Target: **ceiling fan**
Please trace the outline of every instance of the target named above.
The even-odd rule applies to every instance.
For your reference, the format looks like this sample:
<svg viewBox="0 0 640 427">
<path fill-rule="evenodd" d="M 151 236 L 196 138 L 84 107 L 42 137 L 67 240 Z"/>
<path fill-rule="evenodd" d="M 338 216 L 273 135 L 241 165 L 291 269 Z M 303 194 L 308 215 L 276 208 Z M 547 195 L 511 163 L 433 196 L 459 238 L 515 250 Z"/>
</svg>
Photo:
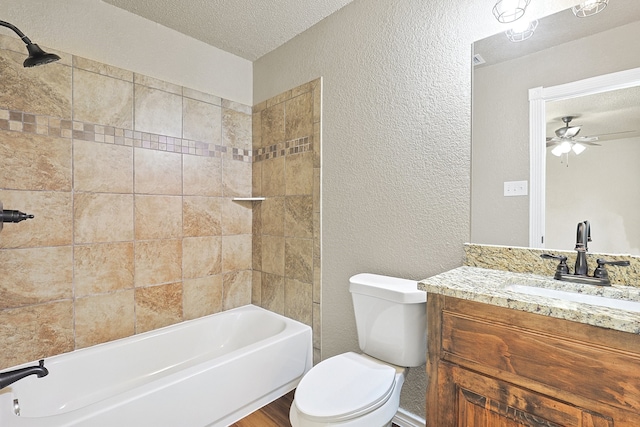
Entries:
<svg viewBox="0 0 640 427">
<path fill-rule="evenodd" d="M 552 138 L 547 138 L 547 147 L 554 147 L 551 151 L 552 154 L 559 157 L 563 154 L 567 154 L 572 150 L 577 156 L 585 150 L 587 145 L 592 146 L 601 146 L 593 141 L 598 141 L 598 136 L 584 137 L 579 137 L 578 135 L 581 129 L 580 125 L 571 126 L 570 124 L 574 117 L 575 116 L 566 116 L 561 118 L 565 125 L 555 131 L 556 136 Z"/>
</svg>

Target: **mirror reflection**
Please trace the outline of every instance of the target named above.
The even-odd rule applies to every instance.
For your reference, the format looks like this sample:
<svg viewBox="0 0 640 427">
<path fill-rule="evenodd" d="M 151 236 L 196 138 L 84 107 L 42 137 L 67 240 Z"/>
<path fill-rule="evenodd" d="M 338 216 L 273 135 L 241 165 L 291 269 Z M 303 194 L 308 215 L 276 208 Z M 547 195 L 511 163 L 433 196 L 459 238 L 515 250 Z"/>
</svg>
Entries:
<svg viewBox="0 0 640 427">
<path fill-rule="evenodd" d="M 553 249 L 571 250 L 575 242 L 575 227 L 578 222 L 588 219 L 592 222 L 593 242 L 589 245 L 592 252 L 640 254 L 640 227 L 637 223 L 639 194 L 635 187 L 638 182 L 638 129 L 640 121 L 635 106 L 640 100 L 637 88 L 546 103 L 547 139 L 559 138 L 555 131 L 568 126 L 561 118 L 571 117 L 568 128 L 580 127 L 575 137 L 582 139 L 585 150 L 577 156 L 574 150 L 559 157 L 550 154 L 555 147 L 549 144 L 546 170 L 540 171 L 546 176 L 546 226 L 543 244 L 531 245 L 529 233 L 529 208 L 529 197 L 504 197 L 504 182 L 526 180 L 530 178 L 529 115 L 529 89 L 554 86 L 640 67 L 640 47 L 634 42 L 640 34 L 640 2 L 629 0 L 612 0 L 603 12 L 588 18 L 577 19 L 570 9 L 541 19 L 534 35 L 521 43 L 512 43 L 501 33 L 474 43 L 474 55 L 479 55 L 484 64 L 475 66 L 473 71 L 471 242 L 517 246 L 542 246 Z"/>
</svg>

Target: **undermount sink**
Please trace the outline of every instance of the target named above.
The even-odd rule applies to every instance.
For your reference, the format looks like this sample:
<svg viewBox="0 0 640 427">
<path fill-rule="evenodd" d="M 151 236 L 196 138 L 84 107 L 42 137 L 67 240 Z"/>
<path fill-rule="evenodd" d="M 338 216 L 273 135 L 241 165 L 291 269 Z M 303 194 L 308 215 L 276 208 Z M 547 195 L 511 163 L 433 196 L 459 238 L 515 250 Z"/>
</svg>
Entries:
<svg viewBox="0 0 640 427">
<path fill-rule="evenodd" d="M 633 301 L 624 299 L 608 297 L 603 295 L 596 295 L 588 293 L 576 292 L 568 290 L 563 290 L 553 289 L 531 285 L 510 284 L 505 286 L 505 290 L 534 296 L 538 296 L 580 303 L 623 310 L 640 313 L 640 301 Z M 589 287 L 594 285 L 585 285 Z"/>
</svg>

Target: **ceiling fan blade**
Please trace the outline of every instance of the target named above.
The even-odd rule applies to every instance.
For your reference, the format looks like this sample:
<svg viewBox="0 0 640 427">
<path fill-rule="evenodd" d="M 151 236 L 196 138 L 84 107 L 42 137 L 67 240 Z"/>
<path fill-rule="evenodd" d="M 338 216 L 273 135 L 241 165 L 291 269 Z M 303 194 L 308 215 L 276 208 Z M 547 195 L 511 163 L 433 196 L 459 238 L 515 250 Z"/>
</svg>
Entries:
<svg viewBox="0 0 640 427">
<path fill-rule="evenodd" d="M 574 141 L 579 142 L 585 143 L 590 142 L 596 141 L 600 138 L 598 136 L 594 136 L 590 137 L 584 136 L 586 137 L 579 137 L 574 139 Z"/>
<path fill-rule="evenodd" d="M 591 146 L 601 146 L 601 144 L 596 143 L 588 141 L 582 141 L 578 142 L 584 145 Z"/>
</svg>

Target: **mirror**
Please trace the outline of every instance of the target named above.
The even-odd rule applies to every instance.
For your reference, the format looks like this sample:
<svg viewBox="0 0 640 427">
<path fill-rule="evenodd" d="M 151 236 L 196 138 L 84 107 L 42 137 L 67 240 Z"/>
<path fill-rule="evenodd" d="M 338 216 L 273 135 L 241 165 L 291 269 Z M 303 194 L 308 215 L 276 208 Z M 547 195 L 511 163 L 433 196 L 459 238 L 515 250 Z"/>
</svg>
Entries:
<svg viewBox="0 0 640 427">
<path fill-rule="evenodd" d="M 593 89 L 588 94 L 574 88 L 571 95 L 550 97 L 553 88 L 640 67 L 640 47 L 634 42 L 640 34 L 640 2 L 632 0 L 611 0 L 603 13 L 587 18 L 576 18 L 570 9 L 541 19 L 533 37 L 520 43 L 512 43 L 501 33 L 474 43 L 474 55 L 480 55 L 486 63 L 473 67 L 472 130 L 471 241 L 477 243 L 570 250 L 575 243 L 575 229 L 577 222 L 587 219 L 592 221 L 592 252 L 640 254 L 640 234 L 635 209 L 633 218 L 626 218 L 627 213 L 614 211 L 612 204 L 603 199 L 601 206 L 606 206 L 610 216 L 597 214 L 585 201 L 594 201 L 603 190 L 596 187 L 595 183 L 606 182 L 612 195 L 629 201 L 638 178 L 635 170 L 618 161 L 605 161 L 604 151 L 615 144 L 603 139 L 598 146 L 591 146 L 579 156 L 569 157 L 569 168 L 563 163 L 562 175 L 558 176 L 556 157 L 549 161 L 548 176 L 546 165 L 546 137 L 555 137 L 554 131 L 565 125 L 560 118 L 570 115 L 577 116 L 571 124 L 582 125 L 579 137 L 614 132 L 587 128 L 598 116 L 617 117 L 612 108 L 625 108 L 608 100 L 587 98 L 583 95 L 608 92 L 616 87 Z M 542 128 L 537 130 L 538 150 L 543 156 L 539 163 L 530 165 L 535 159 L 529 142 L 535 131 L 530 119 L 529 92 L 532 87 L 547 92 L 548 99 L 542 98 L 542 109 L 538 108 L 536 114 L 541 114 Z M 504 181 L 530 181 L 528 197 L 504 197 Z M 605 174 L 605 178 L 597 178 L 595 166 L 578 160 L 592 158 L 596 149 L 600 150 L 597 171 Z M 622 93 L 611 92 L 613 100 L 626 97 Z M 557 190 L 552 199 L 563 203 L 549 204 L 545 210 L 545 200 L 551 203 L 553 191 Z M 599 113 L 583 109 L 586 102 Z M 636 119 L 636 126 L 627 127 L 624 131 L 637 129 L 640 124 Z M 606 124 L 610 129 L 616 125 L 611 118 Z M 534 222 L 541 220 L 533 214 L 541 211 L 542 224 Z M 576 213 L 571 211 L 579 205 L 582 209 Z M 550 118 L 547 132 L 546 110 Z"/>
</svg>

